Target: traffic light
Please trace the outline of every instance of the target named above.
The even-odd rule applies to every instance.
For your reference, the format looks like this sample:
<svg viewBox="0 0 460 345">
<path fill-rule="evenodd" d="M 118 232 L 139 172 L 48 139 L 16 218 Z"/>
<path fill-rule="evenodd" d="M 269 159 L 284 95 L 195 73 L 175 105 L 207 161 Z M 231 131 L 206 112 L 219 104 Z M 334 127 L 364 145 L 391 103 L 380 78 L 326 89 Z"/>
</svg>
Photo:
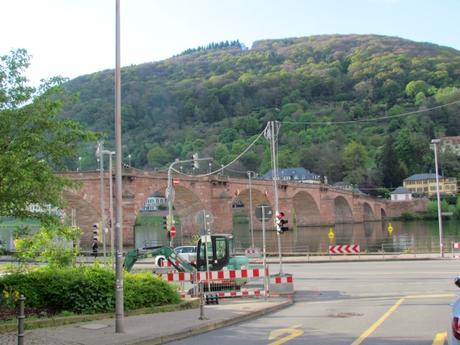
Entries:
<svg viewBox="0 0 460 345">
<path fill-rule="evenodd" d="M 96 257 L 97 257 L 98 253 L 98 241 L 99 231 L 98 224 L 94 224 L 93 227 L 92 246 L 91 245 L 92 251 L 92 255 Z"/>
<path fill-rule="evenodd" d="M 167 216 L 163 216 L 162 219 L 162 223 L 161 221 L 162 227 L 164 230 L 168 230 L 168 218 Z"/>
<path fill-rule="evenodd" d="M 287 221 L 289 220 L 285 219 L 285 215 L 284 212 L 280 212 L 276 215 L 275 220 L 276 229 L 278 233 L 282 233 L 285 231 L 289 230 L 289 229 L 286 224 L 289 222 Z"/>
<path fill-rule="evenodd" d="M 193 165 L 195 169 L 199 169 L 198 153 L 194 153 L 192 156 L 193 161 Z"/>
</svg>

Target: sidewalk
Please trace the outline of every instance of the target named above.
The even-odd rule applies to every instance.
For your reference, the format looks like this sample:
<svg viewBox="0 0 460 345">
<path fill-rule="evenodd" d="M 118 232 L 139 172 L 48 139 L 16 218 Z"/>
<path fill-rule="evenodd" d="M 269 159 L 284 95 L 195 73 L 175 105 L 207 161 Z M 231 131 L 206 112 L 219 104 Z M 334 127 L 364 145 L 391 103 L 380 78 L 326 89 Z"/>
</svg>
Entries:
<svg viewBox="0 0 460 345">
<path fill-rule="evenodd" d="M 289 256 L 283 255 L 283 263 L 316 263 L 336 262 L 369 261 L 387 261 L 410 260 L 450 260 L 454 259 L 452 253 L 445 253 L 443 258 L 441 258 L 439 253 L 396 253 L 386 252 L 384 253 L 377 253 L 349 254 L 345 255 L 341 254 L 325 255 L 309 255 L 301 256 L 295 255 Z M 272 256 L 267 258 L 267 263 L 275 263 L 279 262 L 278 257 Z"/>
<path fill-rule="evenodd" d="M 224 327 L 282 309 L 293 304 L 291 300 L 280 298 L 270 298 L 266 301 L 262 298 L 257 299 L 221 300 L 221 304 L 205 306 L 205 315 L 209 320 L 199 320 L 200 309 L 192 309 L 181 311 L 125 317 L 124 321 L 125 333 L 115 335 L 115 320 L 111 319 L 75 324 L 52 328 L 35 329 L 25 332 L 24 345 L 148 345 L 161 344 Z M 12 333 L 0 334 L 0 345 L 17 345 L 17 333 Z"/>
</svg>

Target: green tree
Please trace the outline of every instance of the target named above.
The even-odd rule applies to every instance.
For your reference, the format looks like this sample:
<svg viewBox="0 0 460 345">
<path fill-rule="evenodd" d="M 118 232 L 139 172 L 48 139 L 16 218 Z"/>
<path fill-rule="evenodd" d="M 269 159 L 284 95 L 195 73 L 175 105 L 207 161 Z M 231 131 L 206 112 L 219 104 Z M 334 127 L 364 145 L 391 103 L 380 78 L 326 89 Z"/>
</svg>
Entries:
<svg viewBox="0 0 460 345">
<path fill-rule="evenodd" d="M 412 97 L 416 96 L 417 94 L 421 92 L 426 93 L 427 89 L 428 91 L 429 86 L 425 81 L 421 80 L 416 80 L 418 81 L 412 81 L 407 84 L 405 90 L 407 96 Z"/>
<path fill-rule="evenodd" d="M 167 150 L 163 148 L 159 145 L 155 145 L 154 147 L 150 149 L 147 155 L 148 163 L 151 167 L 161 167 L 165 165 L 169 162 L 171 161 L 171 157 Z"/>
<path fill-rule="evenodd" d="M 20 237 L 15 240 L 15 245 L 19 259 L 24 263 L 26 263 L 31 260 L 37 260 L 48 263 L 49 266 L 55 268 L 71 266 L 75 266 L 76 262 L 76 258 L 79 253 L 79 239 L 82 233 L 78 227 L 74 227 L 63 225 L 56 221 L 45 221 L 37 233 Z"/>
<path fill-rule="evenodd" d="M 43 83 L 38 90 L 28 85 L 24 73 L 29 65 L 30 57 L 25 50 L 20 49 L 0 57 L 0 211 L 0 215 L 17 217 L 36 216 L 41 214 L 30 214 L 27 209 L 30 204 L 62 206 L 62 192 L 65 187 L 75 185 L 70 180 L 55 174 L 55 169 L 65 169 L 66 160 L 76 161 L 78 147 L 82 142 L 96 140 L 95 135 L 74 121 L 57 117 L 64 102 L 67 98 L 61 86 L 63 79 L 55 78 Z"/>
<path fill-rule="evenodd" d="M 395 148 L 395 141 L 393 135 L 389 134 L 387 138 L 383 151 L 382 157 L 380 161 L 380 169 L 382 173 L 382 181 L 385 187 L 391 188 L 395 188 L 401 185 L 402 180 L 407 176 L 407 171 L 404 166 L 399 159 L 397 152 Z"/>
<path fill-rule="evenodd" d="M 369 162 L 368 152 L 365 147 L 361 144 L 355 141 L 353 141 L 345 146 L 343 153 L 344 166 L 345 172 L 345 180 L 351 183 L 355 184 L 359 184 L 364 182 L 367 173 L 367 169 Z"/>
</svg>

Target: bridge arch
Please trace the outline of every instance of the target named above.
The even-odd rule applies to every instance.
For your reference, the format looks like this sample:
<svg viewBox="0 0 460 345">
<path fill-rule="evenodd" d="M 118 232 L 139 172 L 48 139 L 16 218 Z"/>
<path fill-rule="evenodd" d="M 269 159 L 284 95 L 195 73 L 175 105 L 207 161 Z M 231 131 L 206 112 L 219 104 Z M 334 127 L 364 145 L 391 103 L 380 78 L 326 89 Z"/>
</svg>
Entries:
<svg viewBox="0 0 460 345">
<path fill-rule="evenodd" d="M 250 192 L 249 188 L 240 191 L 239 194 L 234 197 L 232 201 L 233 211 L 233 215 L 238 214 L 244 214 L 247 218 L 248 224 L 250 220 L 250 212 L 252 212 L 253 224 L 254 229 L 262 229 L 262 223 L 256 217 L 256 207 L 263 204 L 266 205 L 271 205 L 271 204 L 266 194 L 260 190 L 253 187 L 251 191 L 252 197 L 252 210 L 250 210 Z M 239 201 L 241 207 L 233 207 L 238 206 Z M 235 221 L 235 216 L 232 220 Z"/>
<path fill-rule="evenodd" d="M 365 202 L 363 204 L 363 221 L 371 221 L 375 220 L 375 216 L 373 211 L 372 208 L 369 203 Z"/>
<path fill-rule="evenodd" d="M 321 216 L 319 207 L 312 195 L 308 192 L 304 191 L 300 191 L 295 194 L 293 198 L 293 210 L 295 213 L 296 224 L 299 226 L 304 226 L 321 225 Z"/>
<path fill-rule="evenodd" d="M 99 222 L 101 218 L 101 214 L 96 209 L 87 199 L 85 194 L 82 195 L 76 191 L 70 190 L 64 190 L 63 197 L 66 203 L 65 209 L 66 215 L 72 215 L 74 209 L 76 220 L 75 218 L 76 224 L 83 232 L 79 242 L 84 250 L 89 250 L 91 247 L 93 235 L 93 224 Z"/>
<path fill-rule="evenodd" d="M 347 200 L 342 196 L 337 196 L 334 200 L 335 222 L 335 223 L 339 224 L 340 223 L 352 223 L 353 221 L 353 215 L 352 210 Z"/>
</svg>

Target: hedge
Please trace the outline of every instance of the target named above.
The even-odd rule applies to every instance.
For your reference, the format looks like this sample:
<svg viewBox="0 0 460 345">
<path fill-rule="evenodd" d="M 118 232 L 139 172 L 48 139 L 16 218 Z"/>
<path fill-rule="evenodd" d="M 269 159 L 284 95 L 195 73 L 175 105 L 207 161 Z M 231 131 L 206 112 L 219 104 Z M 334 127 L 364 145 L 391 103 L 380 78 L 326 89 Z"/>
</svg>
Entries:
<svg viewBox="0 0 460 345">
<path fill-rule="evenodd" d="M 115 274 L 112 270 L 92 266 L 85 267 L 54 269 L 44 268 L 25 273 L 13 273 L 0 277 L 0 306 L 4 308 L 11 307 L 16 301 L 20 294 L 25 295 L 27 307 L 49 310 L 53 310 L 57 312 L 66 311 L 77 313 L 100 313 L 113 311 L 115 306 Z M 126 310 L 176 303 L 180 301 L 179 295 L 171 285 L 162 281 L 150 273 L 124 273 L 124 305 Z"/>
</svg>

